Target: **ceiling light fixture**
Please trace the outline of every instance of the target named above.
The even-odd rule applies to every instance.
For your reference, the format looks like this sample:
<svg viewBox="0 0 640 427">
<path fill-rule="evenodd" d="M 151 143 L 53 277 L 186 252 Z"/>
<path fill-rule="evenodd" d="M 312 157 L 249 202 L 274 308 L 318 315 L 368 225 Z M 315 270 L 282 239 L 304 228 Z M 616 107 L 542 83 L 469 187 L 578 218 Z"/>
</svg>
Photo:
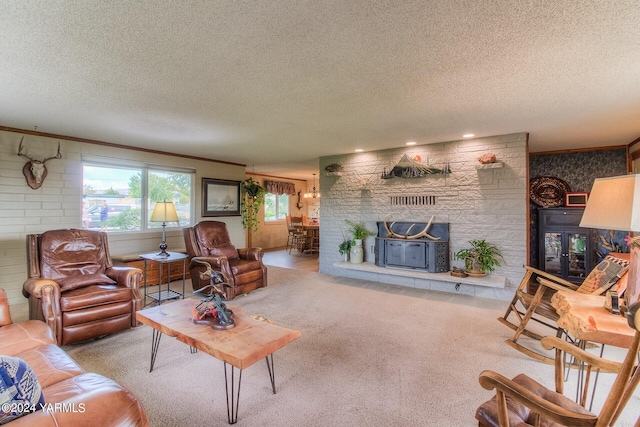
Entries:
<svg viewBox="0 0 640 427">
<path fill-rule="evenodd" d="M 365 150 L 361 149 L 355 149 L 355 152 L 362 152 Z"/>
<path fill-rule="evenodd" d="M 406 145 L 408 146 L 412 146 L 417 144 L 416 142 L 410 141 L 412 142 L 407 142 Z"/>
<path fill-rule="evenodd" d="M 468 133 L 470 134 L 465 134 L 464 133 L 463 138 L 471 138 L 475 136 L 475 134 L 474 134 Z"/>
<path fill-rule="evenodd" d="M 312 191 L 304 194 L 304 198 L 320 198 L 320 194 L 318 190 L 316 188 L 315 181 L 316 183 L 315 178 L 316 174 L 314 172 L 313 177 L 314 175 L 313 181 L 314 179 L 314 185 Z"/>
</svg>

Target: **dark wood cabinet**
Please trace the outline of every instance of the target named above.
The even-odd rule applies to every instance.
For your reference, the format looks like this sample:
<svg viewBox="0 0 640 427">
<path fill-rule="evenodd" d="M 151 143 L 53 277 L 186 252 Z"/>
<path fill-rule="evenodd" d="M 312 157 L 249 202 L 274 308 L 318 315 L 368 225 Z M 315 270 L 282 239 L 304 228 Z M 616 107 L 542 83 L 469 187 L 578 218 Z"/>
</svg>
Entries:
<svg viewBox="0 0 640 427">
<path fill-rule="evenodd" d="M 577 208 L 539 208 L 538 215 L 539 269 L 578 284 L 582 283 L 593 267 L 595 257 L 593 247 L 593 229 L 579 227 L 584 210 Z"/>
</svg>

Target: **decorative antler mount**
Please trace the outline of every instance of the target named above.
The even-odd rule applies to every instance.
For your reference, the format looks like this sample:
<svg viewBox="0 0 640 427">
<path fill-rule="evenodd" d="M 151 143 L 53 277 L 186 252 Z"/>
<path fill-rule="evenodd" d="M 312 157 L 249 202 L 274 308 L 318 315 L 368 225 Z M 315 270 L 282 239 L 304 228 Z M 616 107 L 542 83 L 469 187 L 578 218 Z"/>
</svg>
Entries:
<svg viewBox="0 0 640 427">
<path fill-rule="evenodd" d="M 57 159 L 61 159 L 62 157 L 60 150 L 60 142 L 58 142 L 57 152 L 56 156 L 44 158 L 42 161 L 37 160 L 23 152 L 23 143 L 24 137 L 22 137 L 19 146 L 18 156 L 24 157 L 29 160 L 23 167 L 23 174 L 29 187 L 33 189 L 38 189 L 43 183 L 48 173 L 45 164 L 48 160 Z"/>
<path fill-rule="evenodd" d="M 390 226 L 387 225 L 387 221 L 385 217 L 383 224 L 388 237 L 411 240 L 420 238 L 424 237 L 433 240 L 440 240 L 440 237 L 435 237 L 427 233 L 432 224 L 434 219 L 434 215 L 433 214 L 429 221 L 425 227 L 422 231 L 418 233 L 413 235 L 409 235 L 410 231 L 415 225 L 415 223 L 409 227 L 404 235 L 399 234 L 394 232 L 392 229 L 396 221 L 392 222 Z"/>
</svg>

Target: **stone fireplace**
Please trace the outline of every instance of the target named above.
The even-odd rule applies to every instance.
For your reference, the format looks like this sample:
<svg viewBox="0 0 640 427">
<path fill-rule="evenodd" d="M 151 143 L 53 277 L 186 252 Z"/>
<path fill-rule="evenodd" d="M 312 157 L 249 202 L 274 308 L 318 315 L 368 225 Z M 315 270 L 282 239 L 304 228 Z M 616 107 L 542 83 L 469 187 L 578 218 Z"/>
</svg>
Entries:
<svg viewBox="0 0 640 427">
<path fill-rule="evenodd" d="M 528 217 L 527 133 L 518 133 L 480 138 L 325 157 L 320 159 L 321 217 L 320 273 L 379 282 L 395 285 L 509 300 L 513 295 L 513 288 L 521 282 L 523 272 L 522 265 L 527 263 L 526 243 L 529 228 Z M 494 273 L 483 278 L 458 278 L 446 272 L 433 273 L 425 269 L 381 266 L 385 259 L 380 240 L 372 237 L 363 242 L 364 260 L 362 264 L 345 263 L 337 249 L 345 237 L 345 219 L 361 222 L 374 233 L 380 220 L 426 223 L 433 214 L 437 223 L 443 223 L 449 238 L 438 240 L 448 242 L 448 266 L 463 267 L 463 261 L 453 259 L 452 254 L 467 246 L 470 239 L 485 239 L 500 248 L 505 261 Z M 451 174 L 434 174 L 419 178 L 405 178 L 381 179 L 381 173 L 393 167 L 406 153 L 411 159 L 419 155 L 427 165 L 449 164 Z M 498 167 L 488 168 L 478 162 L 477 158 L 486 153 L 495 153 Z M 329 172 L 324 169 L 334 163 L 342 166 L 342 172 Z M 412 235 L 420 230 L 416 224 L 411 231 Z M 436 229 L 432 227 L 429 234 L 437 234 Z M 431 248 L 439 243 L 424 244 Z M 427 255 L 432 258 L 434 250 Z"/>
</svg>

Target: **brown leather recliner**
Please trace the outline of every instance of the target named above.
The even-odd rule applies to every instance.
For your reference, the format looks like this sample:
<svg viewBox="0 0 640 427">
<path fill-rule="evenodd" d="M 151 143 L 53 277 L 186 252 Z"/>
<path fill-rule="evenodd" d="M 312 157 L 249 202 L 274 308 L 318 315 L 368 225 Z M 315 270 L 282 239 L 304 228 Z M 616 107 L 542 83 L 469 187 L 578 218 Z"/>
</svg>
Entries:
<svg viewBox="0 0 640 427">
<path fill-rule="evenodd" d="M 210 264 L 215 272 L 221 273 L 224 278 L 222 285 L 224 300 L 230 300 L 239 295 L 247 293 L 261 287 L 267 287 L 267 269 L 262 260 L 264 252 L 261 248 L 249 248 L 237 249 L 231 243 L 226 223 L 218 221 L 203 221 L 192 227 L 184 228 L 184 234 L 186 249 L 190 259 L 189 267 L 192 284 L 194 291 L 208 285 L 209 281 L 200 279 L 199 273 L 206 270 L 206 266 L 197 261 L 204 261 Z"/>
<path fill-rule="evenodd" d="M 50 230 L 39 235 L 27 235 L 28 278 L 23 285 L 23 295 L 29 299 L 29 318 L 45 321 L 52 329 L 59 345 L 65 345 L 88 340 L 137 326 L 135 312 L 142 307 L 142 298 L 138 288 L 143 271 L 132 267 L 114 267 L 110 258 L 107 236 L 105 232 L 77 229 Z"/>
</svg>

